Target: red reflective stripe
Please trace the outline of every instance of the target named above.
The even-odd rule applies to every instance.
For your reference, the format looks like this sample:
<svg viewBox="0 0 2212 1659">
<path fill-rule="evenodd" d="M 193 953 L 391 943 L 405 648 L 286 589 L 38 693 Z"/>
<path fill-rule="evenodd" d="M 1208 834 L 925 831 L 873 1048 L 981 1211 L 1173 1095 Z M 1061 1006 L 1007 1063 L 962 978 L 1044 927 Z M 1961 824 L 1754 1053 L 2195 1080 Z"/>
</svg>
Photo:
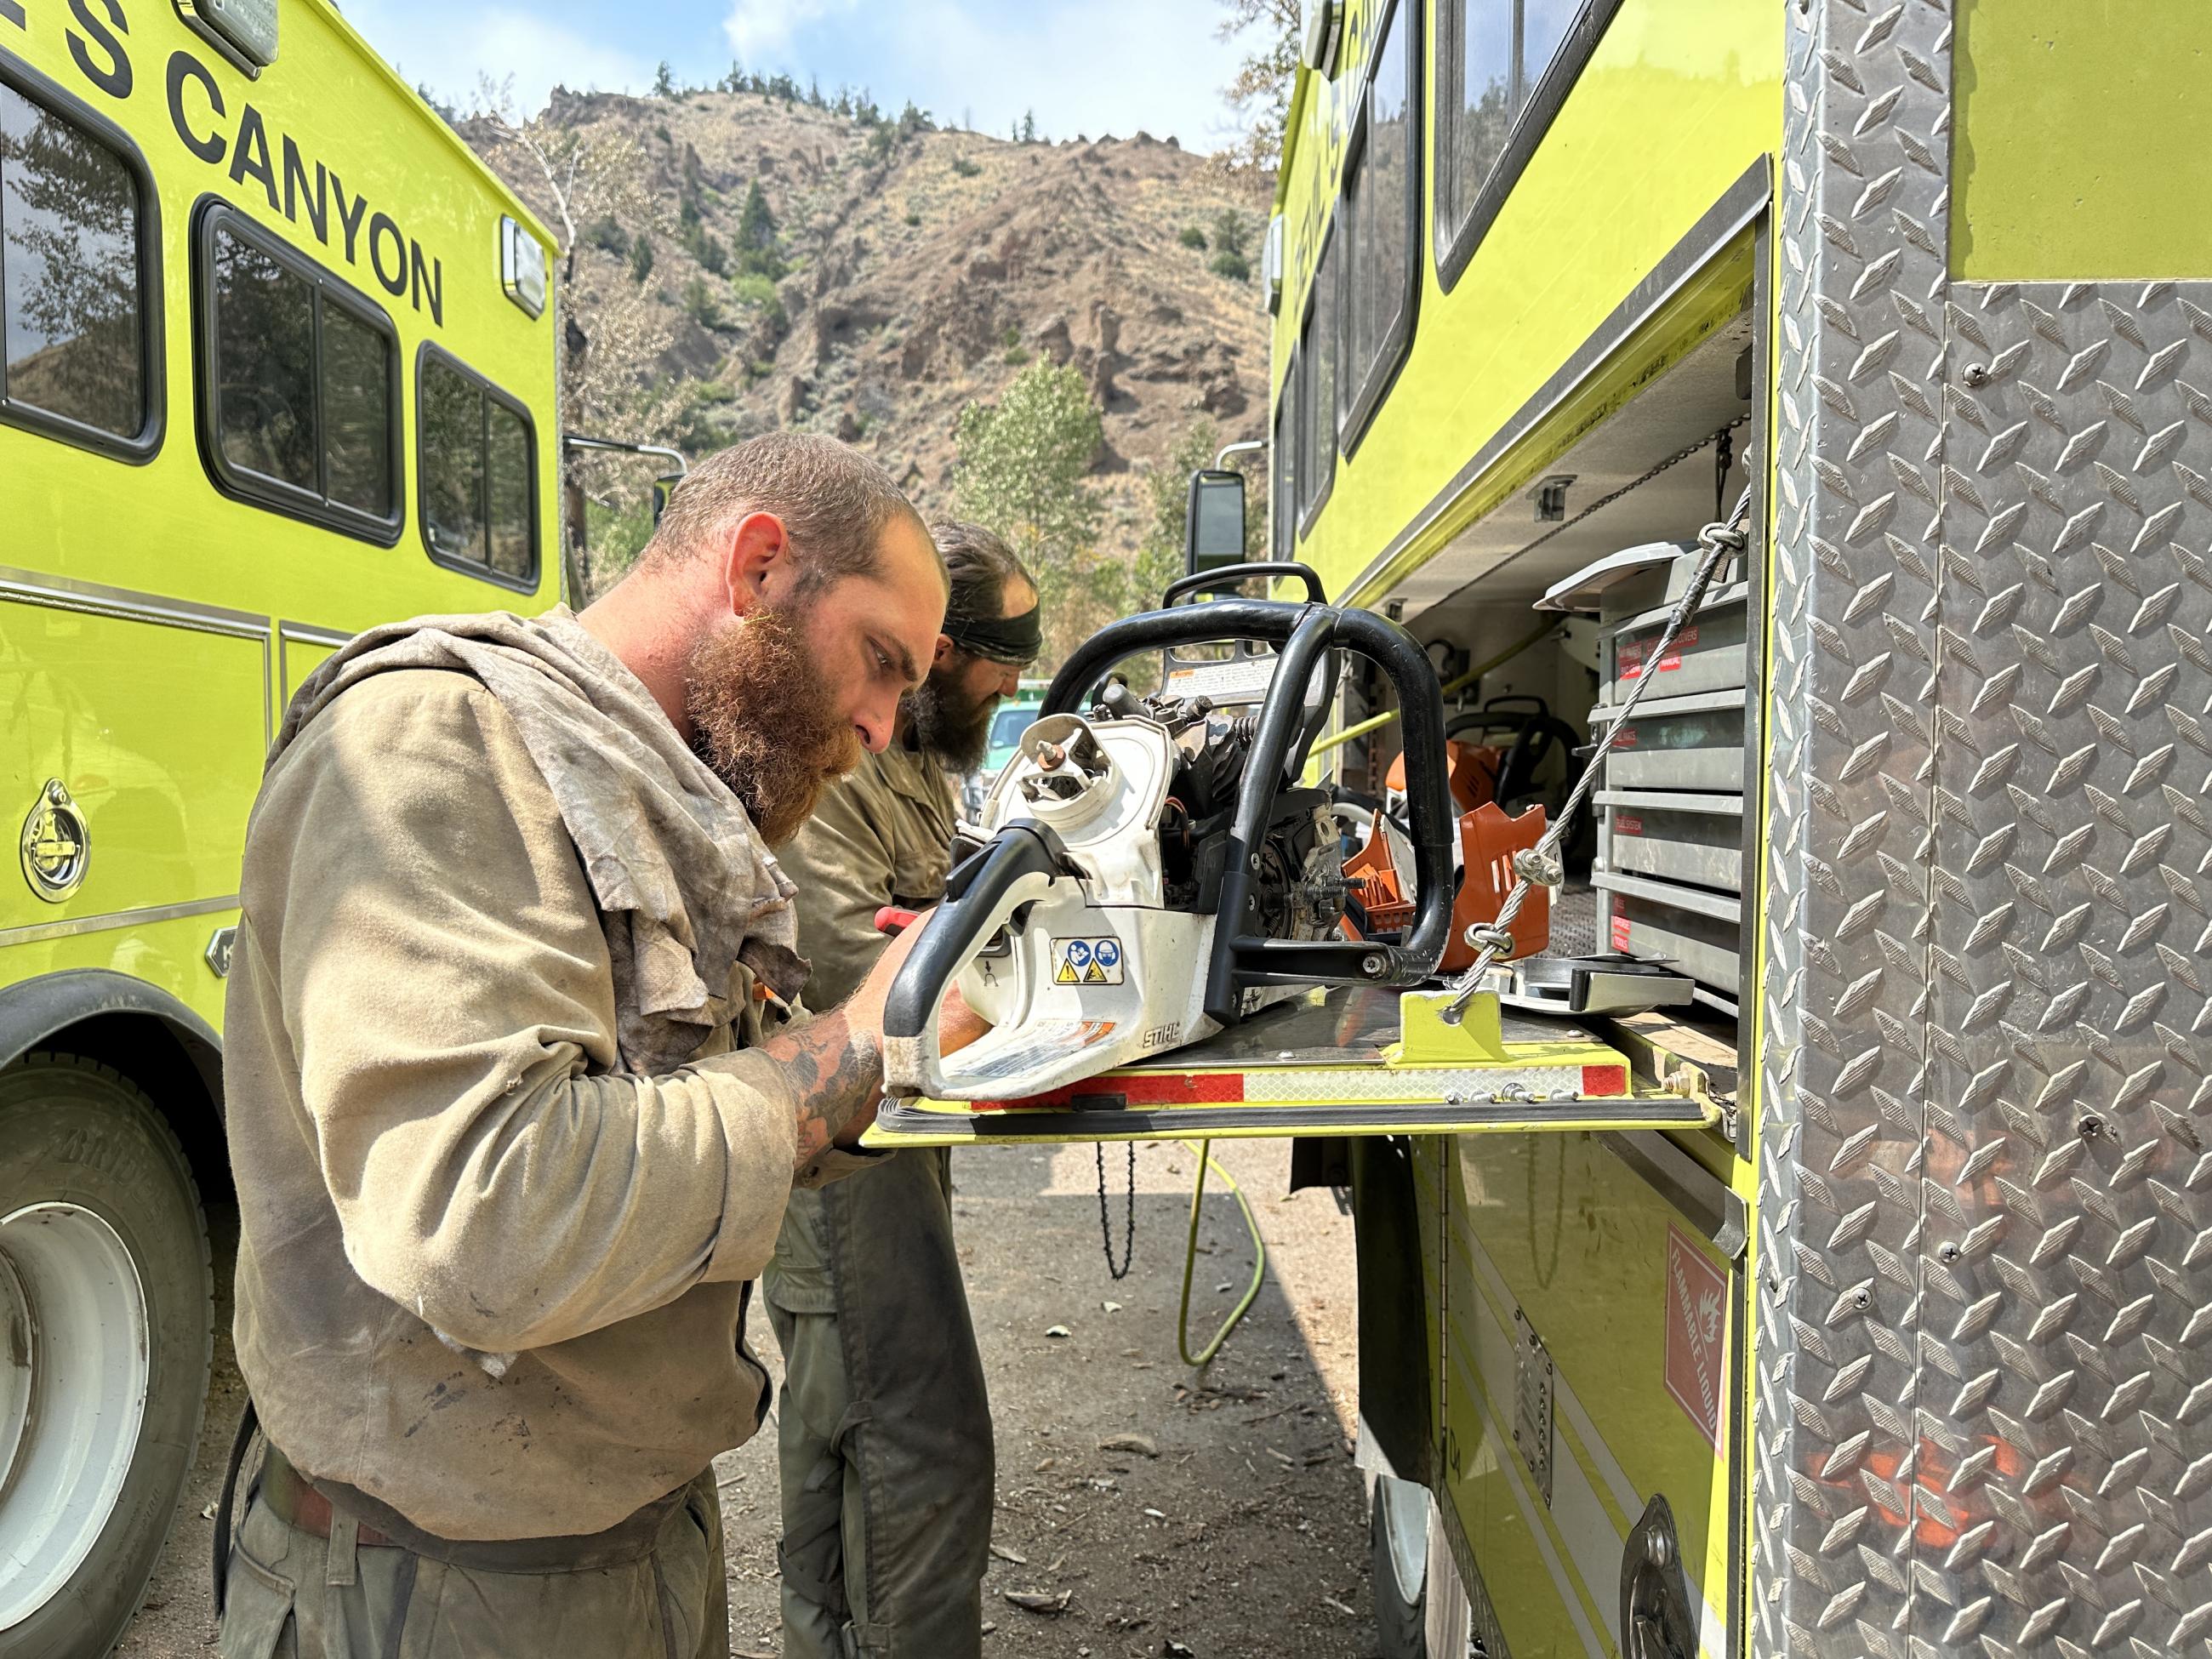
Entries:
<svg viewBox="0 0 2212 1659">
<path fill-rule="evenodd" d="M 1106 1075 L 1035 1097 L 995 1102 L 974 1102 L 975 1111 L 1065 1107 L 1085 1098 L 1115 1097 L 1128 1106 L 1166 1106 L 1243 1103 L 1245 1097 L 1243 1076 L 1237 1073 L 1149 1073 L 1124 1075 Z"/>
<path fill-rule="evenodd" d="M 1586 1097 L 1608 1097 L 1626 1096 L 1629 1092 L 1626 1067 L 1620 1065 L 1586 1066 L 1582 1068 L 1582 1093 Z"/>
</svg>

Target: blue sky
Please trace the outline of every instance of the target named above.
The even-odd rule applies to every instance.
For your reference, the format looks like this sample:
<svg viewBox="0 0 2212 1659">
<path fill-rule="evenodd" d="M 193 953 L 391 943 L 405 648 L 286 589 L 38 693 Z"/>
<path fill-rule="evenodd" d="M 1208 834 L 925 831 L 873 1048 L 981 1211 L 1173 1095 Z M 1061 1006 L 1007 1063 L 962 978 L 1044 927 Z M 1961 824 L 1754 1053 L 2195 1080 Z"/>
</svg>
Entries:
<svg viewBox="0 0 2212 1659">
<path fill-rule="evenodd" d="M 1031 107 L 1042 133 L 1054 138 L 1148 131 L 1202 151 L 1220 148 L 1237 135 L 1220 94 L 1243 52 L 1239 45 L 1217 41 L 1213 0 L 647 0 L 618 5 L 599 0 L 343 0 L 346 16 L 389 59 L 447 98 L 468 104 L 481 71 L 497 82 L 513 76 L 516 104 L 526 112 L 539 108 L 552 85 L 645 91 L 662 58 L 695 85 L 721 76 L 735 54 L 750 69 L 818 76 L 826 91 L 842 82 L 865 86 L 893 111 L 908 97 L 948 125 L 969 114 L 976 128 L 1001 134 Z"/>
</svg>

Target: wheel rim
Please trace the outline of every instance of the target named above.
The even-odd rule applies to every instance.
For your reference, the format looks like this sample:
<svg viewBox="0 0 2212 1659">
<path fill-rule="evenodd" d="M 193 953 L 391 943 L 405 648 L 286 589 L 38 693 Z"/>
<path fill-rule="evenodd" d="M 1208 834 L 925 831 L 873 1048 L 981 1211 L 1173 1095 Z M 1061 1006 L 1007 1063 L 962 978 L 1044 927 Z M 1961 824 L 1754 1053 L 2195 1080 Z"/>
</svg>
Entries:
<svg viewBox="0 0 2212 1659">
<path fill-rule="evenodd" d="M 1426 1579 L 1430 1498 L 1426 1489 L 1416 1483 L 1384 1476 L 1378 1481 L 1375 1504 L 1401 1606 L 1419 1606 Z"/>
<path fill-rule="evenodd" d="M 149 1389 L 150 1337 L 143 1288 L 128 1250 L 106 1219 L 78 1205 L 58 1202 L 29 1206 L 0 1218 L 0 1632 L 19 1623 L 53 1599 L 88 1557 L 117 1505 L 137 1449 Z"/>
</svg>

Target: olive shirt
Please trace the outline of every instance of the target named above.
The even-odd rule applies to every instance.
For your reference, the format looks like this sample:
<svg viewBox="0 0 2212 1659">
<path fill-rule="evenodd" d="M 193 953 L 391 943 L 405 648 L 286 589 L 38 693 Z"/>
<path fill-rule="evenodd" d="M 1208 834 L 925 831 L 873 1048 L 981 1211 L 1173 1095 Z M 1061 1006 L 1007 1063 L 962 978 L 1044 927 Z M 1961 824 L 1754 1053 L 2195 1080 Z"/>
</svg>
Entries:
<svg viewBox="0 0 2212 1659">
<path fill-rule="evenodd" d="M 466 673 L 403 669 L 371 677 L 329 703 L 273 763 L 250 826 L 226 1035 L 228 1133 L 241 1210 L 235 1329 L 240 1364 L 270 1437 L 307 1476 L 358 1489 L 430 1533 L 462 1540 L 597 1533 L 696 1478 L 716 1453 L 747 1440 L 763 1416 L 765 1376 L 740 1340 L 748 1282 L 769 1261 L 794 1180 L 796 1097 L 779 1065 L 741 1048 L 760 1036 L 766 1006 L 740 965 L 690 1063 L 653 1076 L 623 1070 L 616 978 L 593 891 L 553 794 L 501 701 Z M 800 1176 L 811 1185 L 855 1162 L 832 1152 Z"/>
<path fill-rule="evenodd" d="M 935 763 L 900 740 L 882 753 L 866 756 L 859 768 L 831 786 L 792 842 L 776 856 L 797 889 L 800 950 L 812 965 L 804 994 L 810 1006 L 827 1007 L 844 1000 L 861 983 L 887 944 L 874 925 L 877 912 L 889 902 L 924 908 L 943 895 L 957 815 L 951 779 Z"/>
</svg>

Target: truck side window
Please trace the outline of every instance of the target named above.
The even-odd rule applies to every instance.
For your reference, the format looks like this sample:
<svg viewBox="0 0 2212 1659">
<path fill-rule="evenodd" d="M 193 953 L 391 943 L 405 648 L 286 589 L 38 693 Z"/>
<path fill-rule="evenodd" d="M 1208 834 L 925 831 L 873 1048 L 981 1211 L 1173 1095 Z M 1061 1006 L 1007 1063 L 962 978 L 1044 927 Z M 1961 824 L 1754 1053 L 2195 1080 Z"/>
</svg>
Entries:
<svg viewBox="0 0 2212 1659">
<path fill-rule="evenodd" d="M 150 195 L 136 160 L 56 106 L 52 107 L 10 82 L 0 81 L 0 419 L 91 448 L 143 459 L 158 437 L 149 296 L 153 289 Z"/>
<path fill-rule="evenodd" d="M 1338 277 L 1340 236 L 1334 221 L 1326 232 L 1310 295 L 1298 349 L 1302 379 L 1298 392 L 1299 437 L 1297 462 L 1301 535 L 1308 532 L 1333 486 L 1337 449 L 1336 392 L 1341 303 Z"/>
<path fill-rule="evenodd" d="M 440 349 L 424 347 L 418 370 L 421 514 L 424 539 L 433 559 L 470 574 L 525 591 L 536 587 L 538 569 L 536 453 L 533 428 L 521 404 Z"/>
<path fill-rule="evenodd" d="M 387 546 L 396 540 L 401 521 L 397 333 L 380 307 L 241 215 L 218 204 L 204 211 L 196 241 L 199 300 L 204 449 L 218 489 L 235 498 Z"/>
<path fill-rule="evenodd" d="M 1341 448 L 1352 455 L 1411 343 L 1419 289 L 1418 264 L 1413 255 L 1419 236 L 1419 152 L 1413 137 L 1417 131 L 1420 60 L 1416 46 L 1420 12 L 1417 0 L 1401 0 L 1387 9 L 1371 51 L 1365 91 L 1347 151 L 1340 211 L 1345 249 L 1342 363 L 1337 391 Z"/>
<path fill-rule="evenodd" d="M 1618 0 L 1439 0 L 1436 21 L 1435 234 L 1439 280 L 1447 292 L 1455 282 L 1581 65 L 1565 58 L 1586 56 L 1604 17 L 1609 16 Z M 1594 12 L 1578 55 L 1562 52 L 1578 21 Z"/>
<path fill-rule="evenodd" d="M 1297 410 L 1299 362 L 1295 348 L 1285 370 L 1274 414 L 1271 453 L 1272 476 L 1270 533 L 1272 556 L 1281 561 L 1294 557 L 1297 540 L 1297 451 L 1299 431 Z"/>
</svg>

